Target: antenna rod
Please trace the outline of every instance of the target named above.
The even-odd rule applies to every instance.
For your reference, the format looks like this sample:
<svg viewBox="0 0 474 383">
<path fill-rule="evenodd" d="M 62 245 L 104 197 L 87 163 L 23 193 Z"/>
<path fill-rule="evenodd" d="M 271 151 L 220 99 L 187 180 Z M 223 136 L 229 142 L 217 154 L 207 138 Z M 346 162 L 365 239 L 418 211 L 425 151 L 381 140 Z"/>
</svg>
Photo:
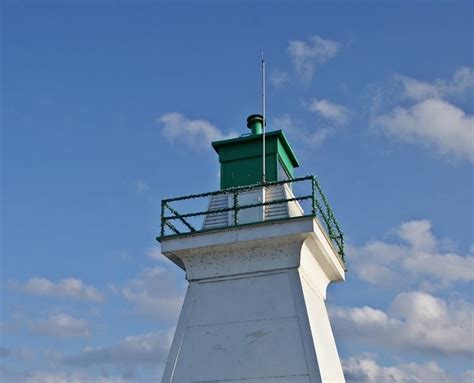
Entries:
<svg viewBox="0 0 474 383">
<path fill-rule="evenodd" d="M 263 50 L 262 53 L 262 58 L 261 62 L 262 68 L 262 106 L 263 128 L 263 159 L 262 164 L 263 162 L 262 182 L 265 183 L 266 181 L 266 156 L 265 135 L 266 120 L 265 113 L 265 62 L 263 54 Z"/>
</svg>

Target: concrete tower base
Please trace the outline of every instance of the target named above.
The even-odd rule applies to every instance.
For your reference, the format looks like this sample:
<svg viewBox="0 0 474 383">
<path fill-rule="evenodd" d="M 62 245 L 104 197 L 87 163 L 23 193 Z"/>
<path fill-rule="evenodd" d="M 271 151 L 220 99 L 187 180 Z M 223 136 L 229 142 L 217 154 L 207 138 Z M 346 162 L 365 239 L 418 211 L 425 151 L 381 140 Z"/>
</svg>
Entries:
<svg viewBox="0 0 474 383">
<path fill-rule="evenodd" d="M 214 382 L 271 383 L 313 383 L 320 382 L 341 383 L 345 381 L 325 305 L 326 287 L 331 282 L 344 280 L 344 267 L 319 223 L 311 217 L 300 217 L 282 221 L 262 223 L 188 235 L 165 238 L 162 242 L 162 253 L 186 270 L 189 286 L 163 376 L 163 383 Z"/>
</svg>

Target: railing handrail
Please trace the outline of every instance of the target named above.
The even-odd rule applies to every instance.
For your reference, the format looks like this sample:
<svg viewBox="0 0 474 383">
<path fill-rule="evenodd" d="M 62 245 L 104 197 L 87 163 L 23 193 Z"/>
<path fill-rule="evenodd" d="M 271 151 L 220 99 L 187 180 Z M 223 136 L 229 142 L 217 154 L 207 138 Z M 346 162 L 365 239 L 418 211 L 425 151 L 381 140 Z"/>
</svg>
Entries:
<svg viewBox="0 0 474 383">
<path fill-rule="evenodd" d="M 244 205 L 237 205 L 236 207 L 208 210 L 200 212 L 192 213 L 182 214 L 178 216 L 166 216 L 162 217 L 166 220 L 169 220 L 193 217 L 193 216 L 197 216 L 215 214 L 226 212 L 242 210 L 251 208 L 271 205 L 304 200 L 312 198 L 312 195 L 305 195 L 305 196 L 286 199 L 282 199 L 278 200 Z"/>
<path fill-rule="evenodd" d="M 294 183 L 307 180 L 314 178 L 315 177 L 311 175 L 302 177 L 289 179 L 288 180 L 274 181 L 262 183 L 258 183 L 246 186 L 242 186 L 229 188 L 216 191 L 207 192 L 177 197 L 166 199 L 161 200 L 168 203 L 170 202 L 174 202 L 182 200 L 205 197 L 210 196 L 224 194 L 232 194 L 236 192 L 247 191 L 262 187 L 276 186 L 281 184 Z"/>
<path fill-rule="evenodd" d="M 204 216 L 230 212 L 234 212 L 233 222 L 233 226 L 239 226 L 238 215 L 239 211 L 252 208 L 268 206 L 311 199 L 311 215 L 315 217 L 319 214 L 325 224 L 328 236 L 335 246 L 343 262 L 345 262 L 344 255 L 344 241 L 343 234 L 326 197 L 318 181 L 314 175 L 308 175 L 306 176 L 284 180 L 260 183 L 246 186 L 228 188 L 216 191 L 207 192 L 172 198 L 162 200 L 161 205 L 161 225 L 160 238 L 166 237 L 165 231 L 167 226 L 176 234 L 186 234 L 181 232 L 169 221 L 179 220 L 191 231 L 187 233 L 195 233 L 201 231 L 195 229 L 185 218 Z M 311 179 L 311 194 L 295 197 L 249 204 L 240 205 L 238 199 L 239 194 L 261 188 L 306 181 Z M 225 194 L 233 196 L 233 206 L 225 208 L 214 209 L 191 213 L 181 214 L 168 204 L 174 202 Z M 165 215 L 168 208 L 172 215 Z"/>
</svg>

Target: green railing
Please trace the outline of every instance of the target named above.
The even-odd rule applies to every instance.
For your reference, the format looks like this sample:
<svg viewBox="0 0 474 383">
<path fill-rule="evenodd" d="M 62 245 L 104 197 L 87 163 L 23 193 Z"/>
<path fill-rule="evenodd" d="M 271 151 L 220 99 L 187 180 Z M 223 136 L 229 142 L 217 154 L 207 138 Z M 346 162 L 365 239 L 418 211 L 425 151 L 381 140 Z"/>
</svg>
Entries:
<svg viewBox="0 0 474 383">
<path fill-rule="evenodd" d="M 328 202 L 315 176 L 310 175 L 303 177 L 281 181 L 261 183 L 249 186 L 230 188 L 222 190 L 191 195 L 161 200 L 161 231 L 158 240 L 173 235 L 183 235 L 207 230 L 197 228 L 193 226 L 189 219 L 191 218 L 211 215 L 215 215 L 221 213 L 232 212 L 232 221 L 231 226 L 235 226 L 239 225 L 239 211 L 254 208 L 281 204 L 285 203 L 309 201 L 311 203 L 310 208 L 310 213 L 303 213 L 303 216 L 310 216 L 317 217 L 324 222 L 327 234 L 344 263 L 344 241 L 343 234 Z M 303 195 L 258 203 L 241 205 L 238 198 L 241 193 L 257 190 L 263 187 L 269 187 L 287 184 L 290 186 L 297 183 L 305 183 L 310 183 L 310 191 Z M 223 208 L 181 214 L 170 204 L 202 198 L 211 197 L 217 195 L 231 195 L 233 203 L 231 207 Z M 178 221 L 182 227 L 176 228 L 177 224 L 172 223 Z M 288 217 L 287 219 L 291 219 L 295 217 Z"/>
</svg>

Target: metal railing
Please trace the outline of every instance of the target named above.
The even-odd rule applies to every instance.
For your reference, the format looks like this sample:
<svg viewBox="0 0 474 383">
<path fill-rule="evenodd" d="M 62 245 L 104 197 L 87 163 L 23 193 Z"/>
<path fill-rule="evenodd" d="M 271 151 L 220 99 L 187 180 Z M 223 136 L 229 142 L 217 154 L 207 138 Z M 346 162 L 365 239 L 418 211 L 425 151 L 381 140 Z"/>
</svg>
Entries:
<svg viewBox="0 0 474 383">
<path fill-rule="evenodd" d="M 343 234 L 330 206 L 315 176 L 309 174 L 308 176 L 286 180 L 271 182 L 261 183 L 249 186 L 238 187 L 209 192 L 178 197 L 167 199 L 163 199 L 161 203 L 161 225 L 160 236 L 156 239 L 160 240 L 171 235 L 181 235 L 210 230 L 215 229 L 199 229 L 193 226 L 189 219 L 194 217 L 198 217 L 218 214 L 232 212 L 232 220 L 231 226 L 239 226 L 239 212 L 242 210 L 275 205 L 280 205 L 284 203 L 310 201 L 311 205 L 309 214 L 304 214 L 301 216 L 310 216 L 317 217 L 324 222 L 327 234 L 344 263 L 344 239 Z M 239 204 L 239 197 L 242 193 L 279 185 L 289 185 L 306 182 L 311 182 L 311 190 L 310 194 L 304 194 L 300 196 L 250 204 Z M 225 208 L 210 209 L 202 211 L 180 214 L 175 207 L 169 205 L 170 204 L 202 198 L 216 196 L 219 195 L 225 195 L 232 196 L 232 206 Z M 177 224 L 173 224 L 172 222 L 178 221 L 182 227 L 176 228 Z M 284 219 L 292 219 L 292 217 L 288 217 Z"/>
</svg>

